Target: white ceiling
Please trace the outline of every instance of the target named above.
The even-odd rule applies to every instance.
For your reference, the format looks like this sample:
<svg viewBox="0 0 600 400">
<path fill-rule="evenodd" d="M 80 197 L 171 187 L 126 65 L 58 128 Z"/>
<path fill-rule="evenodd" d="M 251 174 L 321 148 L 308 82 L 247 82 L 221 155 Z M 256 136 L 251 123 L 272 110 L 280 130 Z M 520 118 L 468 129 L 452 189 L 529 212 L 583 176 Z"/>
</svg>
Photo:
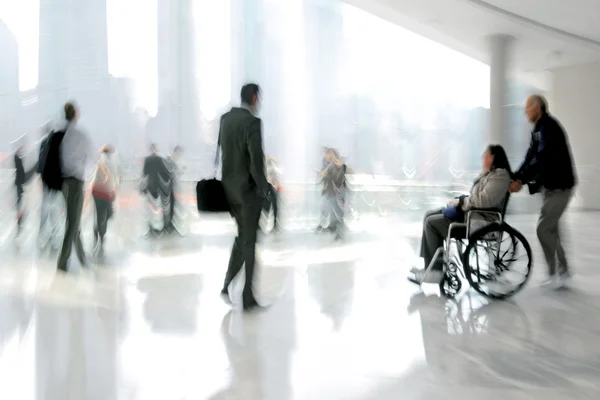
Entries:
<svg viewBox="0 0 600 400">
<path fill-rule="evenodd" d="M 534 73 L 571 65 L 600 61 L 600 0 L 345 0 L 346 2 L 428 38 L 446 45 L 456 50 L 487 63 L 489 63 L 488 36 L 500 33 L 514 36 L 512 59 L 513 66 L 521 72 Z"/>
</svg>

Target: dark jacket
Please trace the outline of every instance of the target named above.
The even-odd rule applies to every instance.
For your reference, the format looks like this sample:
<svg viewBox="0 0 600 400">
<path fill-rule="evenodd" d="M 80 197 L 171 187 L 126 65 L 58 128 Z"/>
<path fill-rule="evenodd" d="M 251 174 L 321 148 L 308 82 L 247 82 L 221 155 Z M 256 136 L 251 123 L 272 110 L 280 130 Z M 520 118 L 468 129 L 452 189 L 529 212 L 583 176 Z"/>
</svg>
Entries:
<svg viewBox="0 0 600 400">
<path fill-rule="evenodd" d="M 169 190 L 171 177 L 170 173 L 163 158 L 157 154 L 152 154 L 144 159 L 143 173 L 143 177 L 147 179 L 147 189 L 154 198 L 158 197 L 159 193 L 163 191 L 163 194 Z"/>
<path fill-rule="evenodd" d="M 262 139 L 262 122 L 247 109 L 235 107 L 221 117 L 218 144 L 221 148 L 222 158 L 222 181 L 229 203 L 239 205 L 258 200 L 267 196 L 269 186 L 265 174 L 265 160 Z"/>
<path fill-rule="evenodd" d="M 531 142 L 524 161 L 516 174 L 516 178 L 524 184 L 528 184 L 531 194 L 538 192 L 541 187 L 551 190 L 560 189 L 569 189 L 575 186 L 576 180 L 570 147 L 567 136 L 559 122 L 549 114 L 544 114 L 536 124 L 531 135 Z"/>
<path fill-rule="evenodd" d="M 50 135 L 45 135 L 47 136 L 42 139 L 40 146 L 39 155 L 38 157 L 37 172 L 42 175 L 48 151 L 48 146 Z"/>
</svg>

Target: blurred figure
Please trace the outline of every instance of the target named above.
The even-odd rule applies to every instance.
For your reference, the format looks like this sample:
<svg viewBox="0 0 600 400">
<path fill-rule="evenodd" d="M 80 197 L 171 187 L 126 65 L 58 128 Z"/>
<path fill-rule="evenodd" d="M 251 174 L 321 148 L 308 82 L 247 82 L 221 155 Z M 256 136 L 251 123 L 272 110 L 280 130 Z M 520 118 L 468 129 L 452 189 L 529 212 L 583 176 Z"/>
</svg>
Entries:
<svg viewBox="0 0 600 400">
<path fill-rule="evenodd" d="M 265 159 L 263 149 L 261 119 L 256 116 L 259 110 L 260 102 L 259 98 L 260 90 L 259 86 L 255 84 L 246 84 L 241 91 L 241 107 L 234 107 L 221 117 L 218 144 L 222 152 L 222 182 L 231 210 L 231 214 L 235 218 L 238 228 L 238 234 L 234 242 L 224 283 L 221 293 L 225 300 L 229 301 L 229 285 L 245 263 L 245 283 L 243 293 L 243 306 L 245 310 L 250 310 L 259 306 L 255 298 L 252 287 L 253 283 L 255 260 L 255 248 L 261 212 L 265 200 L 268 196 L 269 186 L 265 174 Z"/>
<path fill-rule="evenodd" d="M 169 205 L 169 220 L 166 228 L 170 231 L 178 231 L 177 229 L 178 221 L 176 221 L 176 213 L 178 205 L 177 196 L 180 191 L 180 181 L 183 171 L 179 164 L 183 151 L 182 147 L 178 145 L 174 147 L 172 154 L 165 160 L 168 171 L 171 178 Z"/>
<path fill-rule="evenodd" d="M 336 233 L 335 239 L 340 241 L 344 236 L 344 211 L 347 192 L 346 175 L 349 171 L 338 151 L 334 149 L 329 149 L 327 158 L 328 164 L 326 168 L 321 173 L 321 177 L 323 184 L 323 194 L 324 198 L 323 209 L 321 215 L 322 220 L 317 230 L 319 232 L 326 229 Z"/>
<path fill-rule="evenodd" d="M 62 191 L 66 204 L 66 226 L 64 239 L 57 266 L 58 270 L 66 272 L 68 270 L 67 265 L 74 244 L 78 259 L 83 267 L 89 267 L 80 236 L 80 228 L 82 212 L 84 201 L 83 185 L 86 175 L 86 171 L 93 158 L 92 146 L 87 136 L 76 126 L 80 115 L 73 103 L 65 103 L 64 112 L 65 117 L 64 128 L 65 135 L 60 146 L 60 156 L 61 168 L 64 179 Z"/>
<path fill-rule="evenodd" d="M 564 249 L 561 241 L 560 220 L 572 196 L 576 181 L 574 168 L 568 138 L 561 124 L 549 114 L 547 100 L 539 95 L 532 95 L 526 101 L 525 112 L 530 123 L 535 124 L 531 137 L 530 145 L 523 162 L 516 175 L 516 179 L 511 186 L 511 192 L 519 192 L 524 184 L 528 184 L 530 193 L 534 194 L 541 191 L 543 195 L 543 203 L 537 225 L 537 233 L 549 270 L 549 278 L 545 285 L 559 289 L 569 283 L 571 277 Z"/>
<path fill-rule="evenodd" d="M 426 277 L 424 272 L 432 262 L 436 252 L 443 244 L 448 234 L 449 227 L 452 222 L 462 222 L 466 211 L 475 208 L 497 208 L 501 209 L 505 201 L 511 182 L 512 171 L 505 151 L 501 145 L 489 145 L 482 157 L 482 171 L 475 180 L 471 188 L 470 195 L 451 200 L 445 208 L 429 211 L 424 215 L 420 255 L 424 260 L 424 268 L 412 268 L 411 273 L 415 276 L 409 276 L 409 280 L 420 285 L 425 277 L 427 283 L 440 283 L 443 277 L 443 267 L 441 259 L 437 259 Z"/>
<path fill-rule="evenodd" d="M 279 199 L 279 192 L 281 185 L 281 173 L 276 161 L 273 157 L 269 157 L 266 164 L 266 170 L 267 180 L 269 184 L 269 198 L 265 202 L 263 209 L 268 215 L 272 208 L 274 221 L 273 226 L 273 232 L 278 233 L 280 232 L 280 228 L 278 219 Z"/>
<path fill-rule="evenodd" d="M 22 231 L 22 227 L 24 219 L 24 202 L 23 200 L 24 190 L 23 186 L 29 181 L 37 170 L 37 165 L 29 171 L 26 171 L 23 164 L 22 158 L 23 144 L 17 144 L 18 147 L 15 152 L 14 159 L 14 165 L 16 170 L 15 175 L 15 185 L 17 197 L 16 203 L 17 217 L 17 237 L 19 237 Z"/>
<path fill-rule="evenodd" d="M 44 249 L 50 243 L 55 251 L 60 247 L 60 218 L 63 212 L 61 195 L 49 189 L 42 180 L 42 199 L 38 240 L 38 245 L 40 249 Z M 48 148 L 47 148 L 50 135 L 53 131 L 54 125 L 53 121 L 48 121 L 42 126 L 41 131 L 42 137 L 40 144 L 37 172 L 41 175 L 45 165 Z"/>
<path fill-rule="evenodd" d="M 169 214 L 170 210 L 169 201 L 170 196 L 171 178 L 170 173 L 163 158 L 158 154 L 158 150 L 155 144 L 150 146 L 151 154 L 144 159 L 142 186 L 142 191 L 147 197 L 150 204 L 154 211 L 151 215 L 160 214 L 155 211 L 160 211 L 162 217 L 160 221 L 150 221 L 150 232 L 155 234 L 162 232 L 165 227 L 169 224 L 170 218 Z"/>
<path fill-rule="evenodd" d="M 94 227 L 94 246 L 97 252 L 102 254 L 104 250 L 105 237 L 108 221 L 114 215 L 114 203 L 117 191 L 120 184 L 120 180 L 117 167 L 113 159 L 114 150 L 111 145 L 106 145 L 101 148 L 101 155 L 97 165 L 92 184 L 92 195 L 94 200 L 96 211 L 96 217 Z"/>
</svg>

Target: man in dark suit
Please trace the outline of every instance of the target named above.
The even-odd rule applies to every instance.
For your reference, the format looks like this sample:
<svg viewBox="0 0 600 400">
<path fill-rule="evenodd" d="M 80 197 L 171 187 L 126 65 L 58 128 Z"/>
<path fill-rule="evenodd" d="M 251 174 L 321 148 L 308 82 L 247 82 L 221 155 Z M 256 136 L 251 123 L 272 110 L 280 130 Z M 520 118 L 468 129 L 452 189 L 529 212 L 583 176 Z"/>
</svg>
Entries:
<svg viewBox="0 0 600 400">
<path fill-rule="evenodd" d="M 258 307 L 252 288 L 255 262 L 255 247 L 261 210 L 268 193 L 269 187 L 265 174 L 265 160 L 262 141 L 261 119 L 256 116 L 259 106 L 260 87 L 255 84 L 246 84 L 241 91 L 241 106 L 233 108 L 220 118 L 219 144 L 222 154 L 222 183 L 231 209 L 231 213 L 236 221 L 238 228 L 238 234 L 234 242 L 226 275 L 221 295 L 229 301 L 229 285 L 245 263 L 245 284 L 243 292 L 243 306 L 246 311 Z"/>
</svg>

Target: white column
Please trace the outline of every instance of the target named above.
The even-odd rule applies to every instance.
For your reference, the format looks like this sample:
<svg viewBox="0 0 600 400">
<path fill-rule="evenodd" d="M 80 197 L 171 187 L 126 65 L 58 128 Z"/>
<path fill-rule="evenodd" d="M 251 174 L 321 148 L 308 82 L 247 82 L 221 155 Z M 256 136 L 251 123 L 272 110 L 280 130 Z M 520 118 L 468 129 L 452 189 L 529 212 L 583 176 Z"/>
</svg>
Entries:
<svg viewBox="0 0 600 400">
<path fill-rule="evenodd" d="M 508 137 L 506 129 L 507 125 L 507 115 L 505 106 L 508 104 L 508 85 L 510 48 L 513 37 L 501 34 L 496 34 L 488 37 L 490 48 L 490 125 L 490 143 L 496 144 L 500 144 L 506 147 L 508 144 Z"/>
</svg>

